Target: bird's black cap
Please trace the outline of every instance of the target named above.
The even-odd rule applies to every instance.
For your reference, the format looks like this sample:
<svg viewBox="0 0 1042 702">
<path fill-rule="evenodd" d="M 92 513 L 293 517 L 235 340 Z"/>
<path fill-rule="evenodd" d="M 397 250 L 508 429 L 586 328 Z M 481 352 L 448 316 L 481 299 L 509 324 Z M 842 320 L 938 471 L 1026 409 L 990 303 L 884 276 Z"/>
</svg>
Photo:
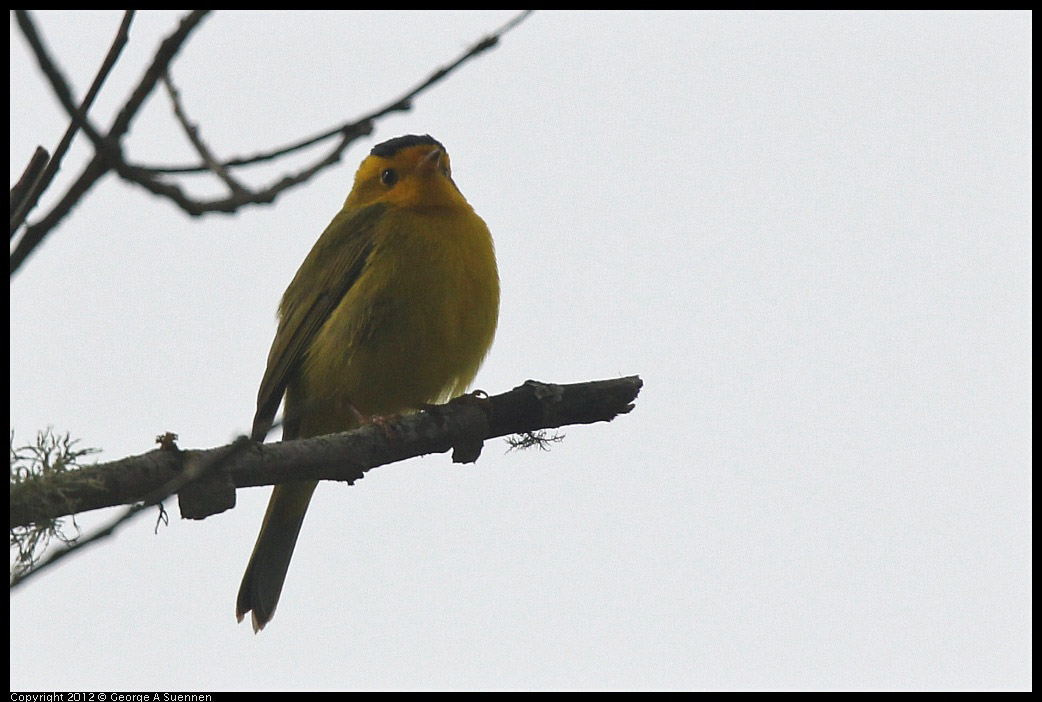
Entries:
<svg viewBox="0 0 1042 702">
<path fill-rule="evenodd" d="M 388 158 L 392 157 L 402 149 L 419 145 L 432 145 L 437 146 L 444 150 L 444 146 L 438 141 L 428 134 L 423 135 L 406 135 L 394 138 L 374 146 L 371 151 L 371 154 L 382 158 Z"/>
</svg>

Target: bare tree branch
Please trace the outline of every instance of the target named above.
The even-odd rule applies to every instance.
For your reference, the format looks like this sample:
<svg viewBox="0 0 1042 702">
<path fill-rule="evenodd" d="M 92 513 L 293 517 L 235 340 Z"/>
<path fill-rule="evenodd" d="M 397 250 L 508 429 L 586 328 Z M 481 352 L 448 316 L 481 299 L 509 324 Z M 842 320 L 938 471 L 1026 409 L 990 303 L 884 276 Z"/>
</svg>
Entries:
<svg viewBox="0 0 1042 702">
<path fill-rule="evenodd" d="M 357 119 L 304 138 L 279 148 L 250 156 L 233 158 L 221 163 L 226 169 L 261 163 L 294 153 L 337 136 L 368 135 L 372 130 L 372 122 L 390 113 L 409 110 L 413 99 L 449 75 L 467 61 L 496 46 L 501 38 L 529 16 L 534 10 L 525 10 L 474 44 L 450 63 L 436 70 L 425 80 L 383 106 Z M 176 174 L 199 173 L 211 170 L 205 162 L 196 165 L 176 166 L 138 166 L 142 171 L 157 174 Z"/>
<path fill-rule="evenodd" d="M 206 461 L 197 462 L 148 494 L 142 497 L 139 502 L 128 507 L 117 517 L 102 527 L 93 531 L 89 537 L 74 539 L 51 551 L 41 560 L 28 567 L 15 571 L 11 577 L 9 586 L 11 591 L 27 580 L 71 553 L 84 548 L 112 535 L 123 525 L 145 509 L 158 505 L 162 511 L 162 502 L 191 482 L 209 475 L 250 445 L 249 437 L 242 436 L 219 452 L 211 454 Z M 160 450 L 170 451 L 169 447 Z"/>
<path fill-rule="evenodd" d="M 201 490 L 186 496 L 186 491 L 179 487 L 182 515 L 200 519 L 234 505 L 234 490 L 238 488 L 304 480 L 338 480 L 353 483 L 374 467 L 426 454 L 452 450 L 455 462 L 472 462 L 477 459 L 484 441 L 495 437 L 536 432 L 568 425 L 607 421 L 630 411 L 643 383 L 638 376 L 560 386 L 530 380 L 511 391 L 482 400 L 470 395 L 399 419 L 392 438 L 380 427 L 370 425 L 349 432 L 313 438 L 268 444 L 252 443 L 223 462 L 213 475 L 202 481 Z M 48 482 L 27 480 L 11 487 L 10 512 L 11 528 L 90 510 L 145 501 L 196 465 L 211 465 L 215 455 L 224 456 L 232 449 L 227 446 L 212 449 L 179 451 L 162 449 L 65 473 Z"/>
<path fill-rule="evenodd" d="M 36 190 L 36 184 L 40 179 L 51 155 L 42 146 L 38 146 L 18 181 L 10 190 L 10 212 L 13 220 L 14 214 L 28 198 L 31 190 Z M 12 227 L 11 238 L 13 238 L 16 227 Z"/>
<path fill-rule="evenodd" d="M 171 85 L 171 95 L 178 117 L 201 158 L 202 164 L 192 167 L 148 168 L 126 161 L 119 144 L 144 100 L 160 80 L 169 74 L 169 66 L 191 32 L 208 11 L 195 11 L 183 18 L 177 30 L 161 44 L 152 63 L 105 137 L 90 125 L 85 111 L 78 111 L 69 98 L 61 101 L 75 123 L 91 139 L 96 151 L 94 157 L 56 205 L 40 220 L 28 226 L 11 255 L 11 275 L 15 272 L 55 226 L 59 223 L 95 183 L 110 170 L 116 171 L 123 179 L 169 199 L 188 214 L 197 216 L 210 212 L 233 212 L 248 204 L 267 204 L 273 202 L 280 193 L 305 182 L 321 171 L 340 160 L 342 153 L 356 139 L 372 132 L 376 120 L 391 113 L 410 110 L 415 97 L 442 80 L 464 63 L 498 44 L 500 37 L 523 21 L 532 11 L 525 11 L 472 46 L 454 61 L 438 69 L 425 80 L 390 103 L 356 120 L 274 151 L 218 163 L 198 137 L 198 127 L 189 123 Z M 231 177 L 229 169 L 269 160 L 290 154 L 333 137 L 340 137 L 333 148 L 309 166 L 285 175 L 267 187 L 252 191 Z M 230 193 L 227 197 L 200 201 L 189 196 L 176 184 L 158 176 L 211 170 L 229 186 Z M 59 71 L 46 72 L 57 94 L 69 91 Z M 31 43 L 41 65 L 52 63 L 42 42 Z"/>
<path fill-rule="evenodd" d="M 168 73 L 163 76 L 162 80 L 172 103 L 175 115 L 186 135 L 209 170 L 225 183 L 233 196 L 249 199 L 252 195 L 247 188 L 232 176 L 226 167 L 219 162 L 202 139 L 200 135 L 198 126 L 190 121 L 181 101 L 180 95 Z"/>
<path fill-rule="evenodd" d="M 12 211 L 10 222 L 12 238 L 40 197 L 53 180 L 80 124 L 75 114 L 86 116 L 97 95 L 128 40 L 129 30 L 135 11 L 127 10 L 115 37 L 87 93 L 79 107 L 75 106 L 68 85 L 57 66 L 51 60 L 28 12 L 16 9 L 15 14 L 20 27 L 38 59 L 41 69 L 50 81 L 55 92 L 73 118 L 46 169 L 33 188 L 21 200 L 17 209 Z"/>
<path fill-rule="evenodd" d="M 17 270 L 50 232 L 71 210 L 88 190 L 111 168 L 110 161 L 115 158 L 111 153 L 117 146 L 102 150 L 91 160 L 55 206 L 39 221 L 28 226 L 11 255 L 11 275 Z M 116 145 L 127 132 L 136 114 L 188 37 L 209 11 L 205 10 L 196 10 L 183 17 L 176 31 L 162 42 L 149 67 L 116 118 L 104 141 Z M 81 126 L 86 123 L 85 113 L 74 110 L 69 115 Z M 44 45 L 40 42 L 33 47 L 39 61 L 42 55 L 50 60 Z M 96 148 L 100 142 L 93 138 Z M 98 134 L 92 129 L 94 138 Z"/>
</svg>

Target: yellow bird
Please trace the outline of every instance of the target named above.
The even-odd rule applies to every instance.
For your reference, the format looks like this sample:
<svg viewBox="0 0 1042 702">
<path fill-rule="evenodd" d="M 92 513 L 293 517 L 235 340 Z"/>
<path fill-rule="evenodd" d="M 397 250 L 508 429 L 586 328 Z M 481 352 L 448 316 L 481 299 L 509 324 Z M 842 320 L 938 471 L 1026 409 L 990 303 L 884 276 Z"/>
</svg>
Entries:
<svg viewBox="0 0 1042 702">
<path fill-rule="evenodd" d="M 442 144 L 428 135 L 406 135 L 378 144 L 360 166 L 345 204 L 316 242 L 284 294 L 279 309 L 279 322 L 258 394 L 252 439 L 263 442 L 272 425 L 277 409 L 285 397 L 283 440 L 304 438 L 353 429 L 366 418 L 403 413 L 459 395 L 468 389 L 492 342 L 498 318 L 499 282 L 491 234 L 452 180 L 449 158 Z M 259 631 L 273 618 L 291 558 L 316 482 L 304 481 L 275 486 L 238 594 L 236 612 L 239 621 L 251 611 L 254 630 Z"/>
</svg>

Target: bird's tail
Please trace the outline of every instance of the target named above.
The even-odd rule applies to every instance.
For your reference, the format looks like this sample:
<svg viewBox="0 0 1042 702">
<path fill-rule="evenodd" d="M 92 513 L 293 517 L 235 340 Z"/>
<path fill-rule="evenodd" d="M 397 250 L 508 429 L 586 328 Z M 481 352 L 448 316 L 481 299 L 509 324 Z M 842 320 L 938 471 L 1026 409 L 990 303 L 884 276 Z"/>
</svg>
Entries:
<svg viewBox="0 0 1042 702">
<path fill-rule="evenodd" d="M 279 485 L 274 488 L 255 546 L 241 583 L 237 598 L 236 617 L 241 622 L 245 614 L 252 611 L 252 622 L 255 633 L 260 631 L 272 618 L 280 596 L 294 548 L 313 492 L 318 482 L 300 482 Z"/>
</svg>

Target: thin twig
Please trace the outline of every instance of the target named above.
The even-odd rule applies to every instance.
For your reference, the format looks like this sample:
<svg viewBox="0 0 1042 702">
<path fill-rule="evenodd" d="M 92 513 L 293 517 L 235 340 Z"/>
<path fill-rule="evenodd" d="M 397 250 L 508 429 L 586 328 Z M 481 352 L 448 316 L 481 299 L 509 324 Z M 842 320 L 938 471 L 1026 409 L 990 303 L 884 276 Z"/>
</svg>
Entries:
<svg viewBox="0 0 1042 702">
<path fill-rule="evenodd" d="M 129 129 L 131 123 L 147 97 L 191 33 L 207 14 L 209 10 L 195 10 L 185 16 L 175 31 L 162 42 L 149 67 L 116 118 L 104 141 L 111 146 L 96 154 L 60 199 L 42 219 L 28 226 L 9 258 L 12 276 L 50 232 L 72 209 L 89 189 L 107 172 L 112 168 L 113 152 L 119 149 L 116 145 Z M 38 58 L 42 55 L 48 55 L 41 43 L 33 48 Z M 76 121 L 78 112 L 74 111 L 70 114 Z M 86 112 L 79 112 L 79 117 L 83 116 Z M 86 122 L 81 118 L 78 123 Z"/>
<path fill-rule="evenodd" d="M 10 190 L 10 212 L 12 216 L 15 211 L 25 199 L 27 194 L 41 176 L 48 162 L 49 154 L 42 146 L 38 146 L 18 181 Z M 13 238 L 16 227 L 12 227 L 11 239 Z"/>
<path fill-rule="evenodd" d="M 254 191 L 252 196 L 233 192 L 231 196 L 204 201 L 189 198 L 177 185 L 145 176 L 178 173 L 194 173 L 213 169 L 205 163 L 198 167 L 150 168 L 137 165 L 130 166 L 132 180 L 155 194 L 166 196 L 190 215 L 197 216 L 209 212 L 233 212 L 247 204 L 267 204 L 273 202 L 281 192 L 305 182 L 322 170 L 339 161 L 344 151 L 357 139 L 372 132 L 374 121 L 393 112 L 410 110 L 413 99 L 443 79 L 469 60 L 497 45 L 501 36 L 525 19 L 533 11 L 524 11 L 491 34 L 478 41 L 453 61 L 433 72 L 428 78 L 391 102 L 354 121 L 346 123 L 277 150 L 245 158 L 232 159 L 217 165 L 226 169 L 266 161 L 298 151 L 339 135 L 341 140 L 319 160 L 295 173 L 286 175 L 267 187 Z"/>
<path fill-rule="evenodd" d="M 47 215 L 28 227 L 11 256 L 12 275 L 41 241 L 69 212 L 90 188 L 109 170 L 115 170 L 123 179 L 169 199 L 187 213 L 196 217 L 208 212 L 233 212 L 248 204 L 266 204 L 274 201 L 281 192 L 305 182 L 322 170 L 339 161 L 346 148 L 357 139 L 372 132 L 375 120 L 392 113 L 411 109 L 413 99 L 443 79 L 467 61 L 497 45 L 501 36 L 515 27 L 530 14 L 531 10 L 523 12 L 472 46 L 452 62 L 436 70 L 425 80 L 393 101 L 359 119 L 271 152 L 218 163 L 206 147 L 199 150 L 203 163 L 197 167 L 166 169 L 147 168 L 126 162 L 119 147 L 119 140 L 127 131 L 142 103 L 160 79 L 168 72 L 169 65 L 191 31 L 205 15 L 206 11 L 195 11 L 183 18 L 177 31 L 164 41 L 140 83 L 104 138 L 91 127 L 83 114 L 71 113 L 95 145 L 97 153 L 81 174 Z M 340 137 L 334 147 L 314 163 L 295 173 L 287 174 L 266 188 L 251 192 L 229 176 L 226 169 L 273 159 L 308 147 L 336 136 Z M 177 184 L 155 177 L 162 174 L 197 172 L 213 171 L 227 183 L 232 191 L 228 197 L 202 201 L 190 197 Z M 198 130 L 193 126 L 185 130 L 192 134 Z"/>
<path fill-rule="evenodd" d="M 450 63 L 436 70 L 422 82 L 383 106 L 357 119 L 323 131 L 279 148 L 249 156 L 232 158 L 220 164 L 227 168 L 246 166 L 271 160 L 302 150 L 338 135 L 358 134 L 363 135 L 369 134 L 371 129 L 365 130 L 364 126 L 390 113 L 409 110 L 413 99 L 443 79 L 467 61 L 496 46 L 501 38 L 529 16 L 534 10 L 525 10 L 474 44 Z M 189 166 L 135 166 L 145 172 L 156 174 L 167 174 L 198 173 L 210 170 L 206 163 Z"/>
<path fill-rule="evenodd" d="M 49 79 L 57 95 L 73 118 L 41 177 L 21 201 L 18 208 L 11 216 L 11 238 L 22 224 L 28 214 L 34 207 L 59 170 L 62 161 L 79 127 L 79 120 L 75 119 L 76 112 L 85 117 L 129 38 L 129 28 L 134 16 L 135 10 L 126 10 L 124 16 L 113 42 L 81 104 L 77 107 L 74 103 L 68 85 L 57 66 L 52 62 L 29 13 L 24 10 L 15 10 L 16 19 L 39 62 L 42 70 Z"/>
<path fill-rule="evenodd" d="M 206 167 L 226 184 L 233 196 L 248 199 L 252 197 L 252 193 L 229 173 L 227 168 L 221 164 L 201 138 L 198 126 L 190 121 L 185 110 L 178 91 L 167 72 L 162 76 L 162 82 L 171 101 L 175 116 L 189 140 L 195 148 Z"/>
</svg>

